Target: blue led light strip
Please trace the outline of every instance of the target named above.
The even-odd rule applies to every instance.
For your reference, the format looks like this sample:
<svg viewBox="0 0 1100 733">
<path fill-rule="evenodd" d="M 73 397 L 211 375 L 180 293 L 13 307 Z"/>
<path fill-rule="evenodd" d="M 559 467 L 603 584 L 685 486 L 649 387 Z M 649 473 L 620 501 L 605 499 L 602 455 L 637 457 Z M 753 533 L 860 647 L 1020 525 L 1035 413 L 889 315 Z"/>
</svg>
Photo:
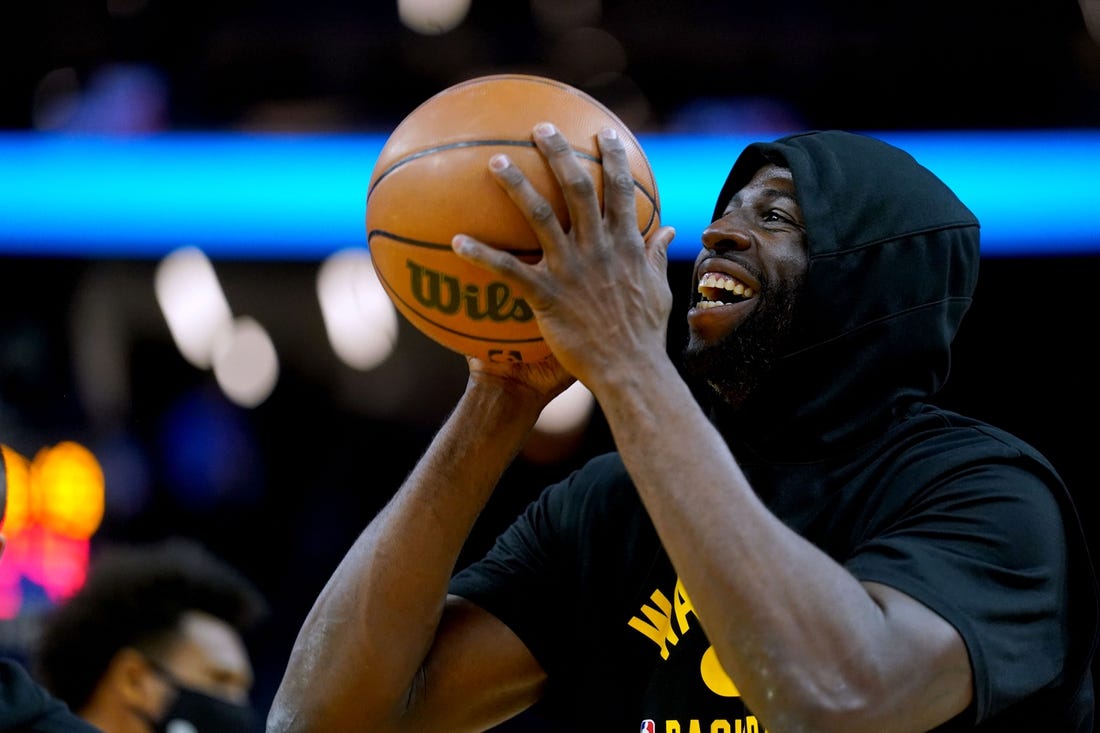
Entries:
<svg viewBox="0 0 1100 733">
<path fill-rule="evenodd" d="M 168 134 L 128 137 L 110 137 L 0 133 L 0 254 L 105 258 L 156 258 L 182 245 L 198 245 L 212 257 L 243 259 L 321 259 L 336 249 L 365 244 L 364 211 L 367 182 L 386 135 L 314 135 Z M 982 221 L 985 256 L 1019 256 L 1100 253 L 1100 131 L 1010 131 L 871 133 L 905 149 L 947 182 Z M 748 143 L 776 135 L 643 135 L 638 136 L 655 170 L 660 190 L 663 220 L 679 230 L 671 254 L 674 258 L 693 258 L 719 189 L 736 154 Z"/>
</svg>

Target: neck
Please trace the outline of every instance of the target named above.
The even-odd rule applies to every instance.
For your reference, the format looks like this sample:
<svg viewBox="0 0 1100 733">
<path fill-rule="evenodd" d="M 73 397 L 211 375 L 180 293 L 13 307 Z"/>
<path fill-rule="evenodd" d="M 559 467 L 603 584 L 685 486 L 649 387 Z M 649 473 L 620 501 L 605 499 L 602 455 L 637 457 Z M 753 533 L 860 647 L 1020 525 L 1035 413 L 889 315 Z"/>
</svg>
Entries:
<svg viewBox="0 0 1100 733">
<path fill-rule="evenodd" d="M 103 705 L 90 704 L 77 712 L 79 716 L 92 725 L 107 733 L 151 733 L 155 726 L 149 715 L 139 709 L 123 704 L 108 707 Z"/>
</svg>

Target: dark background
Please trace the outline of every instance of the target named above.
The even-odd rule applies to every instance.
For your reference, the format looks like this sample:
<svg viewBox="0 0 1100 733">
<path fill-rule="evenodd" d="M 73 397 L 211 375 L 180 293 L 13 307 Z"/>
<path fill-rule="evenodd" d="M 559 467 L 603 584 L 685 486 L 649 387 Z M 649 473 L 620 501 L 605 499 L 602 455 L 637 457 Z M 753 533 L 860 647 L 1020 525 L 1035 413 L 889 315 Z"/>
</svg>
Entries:
<svg viewBox="0 0 1100 733">
<path fill-rule="evenodd" d="M 464 23 L 448 33 L 426 37 L 402 26 L 394 2 L 216 0 L 104 0 L 41 0 L 9 5 L 0 28 L 5 73 L 0 76 L 0 127 L 28 128 L 45 103 L 68 83 L 92 87 L 111 66 L 133 64 L 148 68 L 163 83 L 165 126 L 194 129 L 249 127 L 388 130 L 422 100 L 458 80 L 501 70 L 545 73 L 595 93 L 639 131 L 698 125 L 700 101 L 767 100 L 784 117 L 815 127 L 875 129 L 1060 127 L 1095 125 L 1100 113 L 1098 51 L 1083 12 L 1093 0 L 1008 1 L 844 2 L 729 3 L 716 0 L 533 0 L 529 2 L 473 2 Z M 43 86 L 44 76 L 65 72 Z M 734 111 L 724 125 L 739 123 Z"/>
<path fill-rule="evenodd" d="M 1086 22 L 1094 2 L 771 3 L 685 2 L 474 2 L 462 25 L 430 36 L 403 27 L 393 3 L 112 0 L 104 3 L 41 0 L 4 9 L 0 24 L 0 130 L 135 133 L 187 130 L 317 132 L 387 132 L 419 102 L 454 82 L 484 73 L 521 71 L 555 76 L 593 93 L 638 131 L 760 131 L 763 138 L 791 129 L 836 127 L 862 130 L 1061 129 L 1100 127 L 1100 45 Z M 223 399 L 212 377 L 183 361 L 159 317 L 151 285 L 155 262 L 94 256 L 64 260 L 0 254 L 0 440 L 29 455 L 42 446 L 73 438 L 93 447 L 107 471 L 108 513 L 92 544 L 173 534 L 195 535 L 249 574 L 270 598 L 276 613 L 251 641 L 257 668 L 256 701 L 266 710 L 296 632 L 318 591 L 357 534 L 400 483 L 463 388 L 464 363 L 401 323 L 398 354 L 372 373 L 355 373 L 317 344 L 323 329 L 312 288 L 318 262 L 257 260 L 216 262 L 231 305 L 269 325 L 283 360 L 279 385 L 269 400 L 249 411 Z M 956 364 L 941 401 L 1018 433 L 1044 451 L 1061 470 L 1080 501 L 1086 528 L 1095 533 L 1093 462 L 1098 408 L 1095 285 L 1100 279 L 1100 254 L 1056 256 L 986 257 L 976 300 L 959 337 Z M 465 557 L 474 557 L 539 488 L 612 444 L 598 414 L 581 434 L 526 455 L 515 464 L 475 532 Z M 113 410 L 101 412 L 96 386 L 80 382 L 91 323 L 122 345 Z M 674 261 L 669 272 L 679 302 L 670 329 L 670 350 L 678 352 L 690 264 Z M 194 442 L 205 471 L 184 464 L 174 450 L 182 442 Z M 217 494 L 194 494 L 204 480 L 221 487 Z M 377 409 L 382 392 L 398 405 Z"/>
</svg>

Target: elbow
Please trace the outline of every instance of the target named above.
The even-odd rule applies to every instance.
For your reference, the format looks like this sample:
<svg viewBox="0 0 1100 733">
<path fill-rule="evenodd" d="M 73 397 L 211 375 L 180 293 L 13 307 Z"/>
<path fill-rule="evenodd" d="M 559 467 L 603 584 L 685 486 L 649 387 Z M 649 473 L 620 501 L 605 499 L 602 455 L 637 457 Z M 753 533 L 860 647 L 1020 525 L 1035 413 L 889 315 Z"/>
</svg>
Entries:
<svg viewBox="0 0 1100 733">
<path fill-rule="evenodd" d="M 273 701 L 266 718 L 265 733 L 322 733 L 328 729 L 317 715 L 311 714 L 306 706 L 287 701 L 282 693 L 278 693 Z"/>
<path fill-rule="evenodd" d="M 346 733 L 359 730 L 371 731 L 375 733 L 390 733 L 400 729 L 400 720 L 371 712 L 371 696 L 359 695 L 354 703 L 345 698 L 321 698 L 292 694 L 284 689 L 278 692 L 273 700 L 266 719 L 265 733 Z"/>
<path fill-rule="evenodd" d="M 874 696 L 844 685 L 834 685 L 827 688 L 804 688 L 797 694 L 781 700 L 776 697 L 768 699 L 761 709 L 761 721 L 765 723 L 768 730 L 787 731 L 812 731 L 816 733 L 882 733 L 881 709 Z"/>
<path fill-rule="evenodd" d="M 346 733 L 350 728 L 345 725 L 332 714 L 333 709 L 331 705 L 321 705 L 288 693 L 286 690 L 280 690 L 273 700 L 266 719 L 265 733 Z"/>
<path fill-rule="evenodd" d="M 264 729 L 266 733 L 304 733 L 309 730 L 309 726 L 297 716 L 288 710 L 276 700 L 269 711 Z"/>
<path fill-rule="evenodd" d="M 282 704 L 277 701 L 272 706 L 266 720 L 265 733 L 345 733 L 349 730 L 359 729 L 359 726 L 350 727 L 333 721 L 322 715 L 314 715 L 301 709 Z M 371 730 L 382 730 L 378 728 L 365 728 Z"/>
</svg>

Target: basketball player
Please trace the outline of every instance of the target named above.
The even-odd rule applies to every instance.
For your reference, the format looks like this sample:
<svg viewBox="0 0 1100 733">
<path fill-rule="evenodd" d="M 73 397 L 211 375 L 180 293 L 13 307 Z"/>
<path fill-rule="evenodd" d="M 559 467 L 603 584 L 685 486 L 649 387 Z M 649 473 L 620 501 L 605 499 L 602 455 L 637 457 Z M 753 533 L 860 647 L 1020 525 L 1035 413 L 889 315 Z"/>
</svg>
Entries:
<svg viewBox="0 0 1100 733">
<path fill-rule="evenodd" d="M 482 731 L 534 706 L 561 731 L 773 731 L 1092 731 L 1094 702 L 1089 668 L 1096 642 L 1097 591 L 1079 520 L 1055 468 L 1029 444 L 984 422 L 930 404 L 948 374 L 952 342 L 975 289 L 979 259 L 979 222 L 943 183 L 908 154 L 874 138 L 837 131 L 808 133 L 748 147 L 737 159 L 718 198 L 695 268 L 682 375 L 665 349 L 671 298 L 666 276 L 667 226 L 643 241 L 636 228 L 633 187 L 621 139 L 602 133 L 604 206 L 564 137 L 546 123 L 533 132 L 567 199 L 572 227 L 567 231 L 507 156 L 492 157 L 490 168 L 539 236 L 544 259 L 532 265 L 462 235 L 454 240 L 455 251 L 524 289 L 554 358 L 512 366 L 471 361 L 468 387 L 422 460 L 345 556 L 305 621 L 268 720 L 269 732 Z M 542 493 L 481 560 L 453 575 L 457 556 L 480 511 L 544 407 L 575 376 L 598 399 L 618 447 Z"/>
</svg>

